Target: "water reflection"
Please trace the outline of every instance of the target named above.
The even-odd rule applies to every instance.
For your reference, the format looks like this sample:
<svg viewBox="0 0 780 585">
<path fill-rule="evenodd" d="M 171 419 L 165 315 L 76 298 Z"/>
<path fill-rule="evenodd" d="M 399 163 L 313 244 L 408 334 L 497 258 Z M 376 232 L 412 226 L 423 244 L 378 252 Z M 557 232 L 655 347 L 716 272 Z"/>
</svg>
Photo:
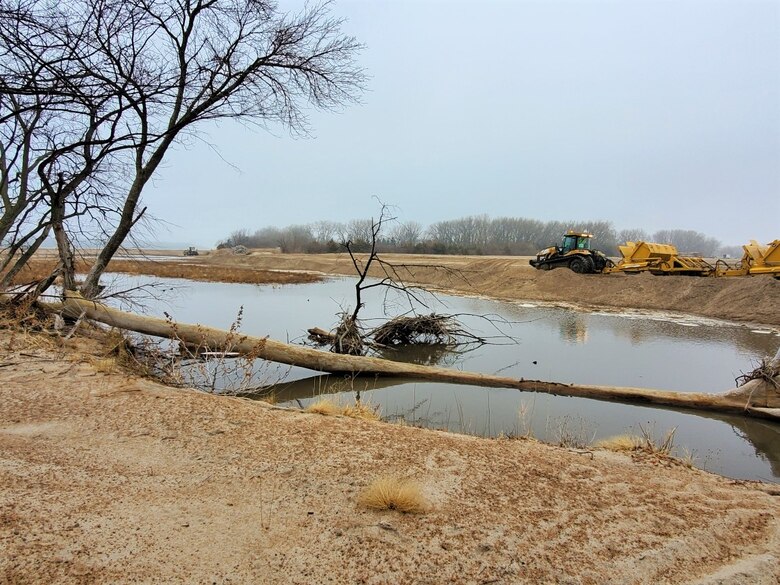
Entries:
<svg viewBox="0 0 780 585">
<path fill-rule="evenodd" d="M 413 379 L 398 377 L 325 375 L 285 382 L 265 389 L 259 396 L 273 396 L 275 402 L 301 407 L 326 395 L 341 403 L 349 403 L 357 398 L 380 407 L 383 420 L 402 421 L 425 427 L 490 436 L 531 434 L 543 440 L 555 442 L 561 432 L 580 433 L 584 442 L 624 433 L 640 434 L 650 428 L 660 435 L 675 427 L 680 455 L 692 453 L 696 465 L 731 477 L 769 480 L 780 479 L 780 425 L 769 421 L 713 412 L 675 408 L 660 408 L 536 394 L 508 389 L 491 389 L 433 383 L 421 383 Z"/>
<path fill-rule="evenodd" d="M 478 314 L 486 309 L 501 313 L 511 321 L 522 322 L 542 316 L 548 327 L 557 327 L 562 340 L 574 344 L 587 344 L 590 333 L 606 329 L 611 330 L 617 338 L 627 340 L 632 345 L 668 340 L 685 341 L 702 344 L 727 344 L 749 354 L 771 355 L 780 344 L 777 331 L 769 328 L 736 325 L 730 322 L 701 317 L 653 311 L 630 310 L 620 311 L 596 311 L 592 312 L 555 306 L 536 305 L 532 303 L 517 303 L 471 298 L 462 300 L 468 311 Z M 496 311 L 496 304 L 501 308 Z"/>
<path fill-rule="evenodd" d="M 377 357 L 395 361 L 424 365 L 447 367 L 455 365 L 462 357 L 462 356 L 478 348 L 474 346 L 452 347 L 442 344 L 430 344 L 432 345 L 416 346 L 392 347 L 380 348 L 376 353 Z"/>
<path fill-rule="evenodd" d="M 588 340 L 588 334 L 587 319 L 585 315 L 581 313 L 572 312 L 560 318 L 560 327 L 561 339 L 566 342 L 572 344 L 585 344 Z"/>
</svg>

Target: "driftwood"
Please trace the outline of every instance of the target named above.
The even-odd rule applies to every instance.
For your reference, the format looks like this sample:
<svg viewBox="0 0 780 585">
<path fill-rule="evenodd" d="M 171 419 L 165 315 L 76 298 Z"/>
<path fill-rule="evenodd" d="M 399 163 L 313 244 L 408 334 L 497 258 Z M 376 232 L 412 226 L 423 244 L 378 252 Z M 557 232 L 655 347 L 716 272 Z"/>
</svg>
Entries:
<svg viewBox="0 0 780 585">
<path fill-rule="evenodd" d="M 647 405 L 659 405 L 745 414 L 758 417 L 780 420 L 780 393 L 763 380 L 753 380 L 737 390 L 718 394 L 677 392 L 639 388 L 571 384 L 511 378 L 387 360 L 373 357 L 342 355 L 284 343 L 266 338 L 247 336 L 204 326 L 185 324 L 123 312 L 93 301 L 86 300 L 76 293 L 69 293 L 65 302 L 60 308 L 68 315 L 77 318 L 83 313 L 87 318 L 112 326 L 158 337 L 177 338 L 184 342 L 222 348 L 279 363 L 304 367 L 315 371 L 361 375 L 369 374 L 489 387 L 510 388 L 527 391 Z"/>
</svg>

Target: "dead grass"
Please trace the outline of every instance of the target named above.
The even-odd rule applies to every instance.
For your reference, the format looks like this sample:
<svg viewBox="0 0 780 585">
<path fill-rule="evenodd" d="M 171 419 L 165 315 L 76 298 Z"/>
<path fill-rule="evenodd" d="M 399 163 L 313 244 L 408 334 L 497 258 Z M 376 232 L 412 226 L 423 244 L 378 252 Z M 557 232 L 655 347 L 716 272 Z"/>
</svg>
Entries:
<svg viewBox="0 0 780 585">
<path fill-rule="evenodd" d="M 656 437 L 653 429 L 646 429 L 640 425 L 640 429 L 642 434 L 640 449 L 650 454 L 670 457 L 674 448 L 674 439 L 677 428 L 675 427 L 666 432 L 664 436 L 660 438 Z"/>
<path fill-rule="evenodd" d="M 110 271 L 132 274 L 141 274 L 172 278 L 183 278 L 191 280 L 211 282 L 262 284 L 293 284 L 317 282 L 322 278 L 313 274 L 305 273 L 263 270 L 237 266 L 204 265 L 182 261 L 145 261 L 113 260 L 108 267 Z"/>
<path fill-rule="evenodd" d="M 115 371 L 117 367 L 117 358 L 93 358 L 89 360 L 90 364 L 94 367 L 97 372 L 107 374 L 111 373 Z"/>
<path fill-rule="evenodd" d="M 627 435 L 619 435 L 602 439 L 593 444 L 593 448 L 602 449 L 617 452 L 622 452 L 633 451 L 639 449 L 643 441 L 641 437 L 625 434 Z"/>
<path fill-rule="evenodd" d="M 342 405 L 327 398 L 321 398 L 306 407 L 305 412 L 331 416 L 338 415 L 367 420 L 380 420 L 379 408 L 373 405 L 364 403 L 359 401 L 353 404 Z"/>
<path fill-rule="evenodd" d="M 315 402 L 310 404 L 306 407 L 305 412 L 330 416 L 341 414 L 341 407 L 329 399 L 320 399 Z"/>
<path fill-rule="evenodd" d="M 633 456 L 641 458 L 650 458 L 657 461 L 663 461 L 669 463 L 680 463 L 688 467 L 692 466 L 695 458 L 693 454 L 689 452 L 685 453 L 681 456 L 677 456 L 673 453 L 675 449 L 674 440 L 676 432 L 676 427 L 669 430 L 661 437 L 656 436 L 654 430 L 645 428 L 640 425 L 641 436 L 635 435 L 620 435 L 607 438 L 596 442 L 592 447 L 617 452 L 630 452 Z"/>
<path fill-rule="evenodd" d="M 362 491 L 358 498 L 358 505 L 373 510 L 381 511 L 386 510 L 394 510 L 399 512 L 420 514 L 426 512 L 428 507 L 419 484 L 413 480 L 400 478 L 395 476 L 382 476 L 374 481 Z"/>
<path fill-rule="evenodd" d="M 361 402 L 356 402 L 355 404 L 349 405 L 345 405 L 342 410 L 342 415 L 352 418 L 357 418 L 367 420 L 380 420 L 379 407 L 374 405 L 368 404 Z"/>
<path fill-rule="evenodd" d="M 204 264 L 186 260 L 168 261 L 145 260 L 141 261 L 115 259 L 108 265 L 108 271 L 139 275 L 146 275 L 170 278 L 181 278 L 198 281 L 236 283 L 263 284 L 292 284 L 316 282 L 322 280 L 320 276 L 308 273 L 265 270 L 239 266 Z M 15 277 L 14 284 L 21 284 L 33 282 L 46 278 L 56 266 L 56 259 L 44 258 L 35 258 Z M 92 264 L 82 259 L 76 263 L 76 271 L 82 273 L 87 272 Z"/>
</svg>

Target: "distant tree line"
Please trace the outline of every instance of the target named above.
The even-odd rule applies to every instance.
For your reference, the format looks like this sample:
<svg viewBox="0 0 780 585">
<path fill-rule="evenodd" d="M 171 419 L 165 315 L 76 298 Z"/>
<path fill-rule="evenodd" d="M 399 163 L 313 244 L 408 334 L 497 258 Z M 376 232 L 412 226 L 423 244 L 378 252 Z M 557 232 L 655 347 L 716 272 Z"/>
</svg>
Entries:
<svg viewBox="0 0 780 585">
<path fill-rule="evenodd" d="M 378 250 L 388 252 L 480 255 L 531 255 L 544 248 L 560 242 L 562 235 L 569 229 L 591 232 L 594 236 L 593 247 L 611 255 L 620 255 L 617 246 L 627 241 L 648 241 L 673 244 L 683 254 L 717 255 L 725 250 L 717 239 L 692 230 L 662 230 L 651 234 L 641 229 L 616 229 L 611 222 L 602 220 L 584 221 L 541 221 L 532 219 L 507 217 L 491 218 L 484 215 L 437 222 L 426 228 L 416 221 L 395 222 L 387 232 L 379 235 Z M 322 253 L 343 251 L 345 242 L 349 242 L 353 251 L 366 251 L 370 249 L 372 236 L 372 219 L 356 219 L 346 222 L 320 221 L 308 224 L 293 225 L 282 228 L 265 227 L 252 232 L 246 229 L 237 230 L 217 244 L 217 248 L 230 248 L 241 245 L 251 248 L 280 248 L 282 252 Z"/>
</svg>

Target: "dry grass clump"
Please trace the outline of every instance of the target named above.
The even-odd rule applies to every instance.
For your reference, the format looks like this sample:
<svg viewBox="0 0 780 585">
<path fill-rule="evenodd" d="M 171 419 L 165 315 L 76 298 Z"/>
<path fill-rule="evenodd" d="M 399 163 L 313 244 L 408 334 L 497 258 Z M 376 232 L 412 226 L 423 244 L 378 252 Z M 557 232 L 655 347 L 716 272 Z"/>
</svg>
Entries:
<svg viewBox="0 0 780 585">
<path fill-rule="evenodd" d="M 609 437 L 598 441 L 594 444 L 594 448 L 618 452 L 633 451 L 639 449 L 642 444 L 642 438 L 634 435 L 616 435 L 618 436 Z"/>
<path fill-rule="evenodd" d="M 89 361 L 92 366 L 94 367 L 97 372 L 106 374 L 111 373 L 115 371 L 117 367 L 117 358 L 91 358 Z"/>
<path fill-rule="evenodd" d="M 359 401 L 354 404 L 341 405 L 327 398 L 321 398 L 306 407 L 305 411 L 309 413 L 328 415 L 342 415 L 352 418 L 356 418 L 368 420 L 378 420 L 380 419 L 378 406 L 364 403 Z"/>
<path fill-rule="evenodd" d="M 14 304 L 0 302 L 0 329 L 8 330 L 10 334 L 3 348 L 9 351 L 31 351 L 39 349 L 56 350 L 61 346 L 62 340 L 54 329 L 53 318 L 29 305 L 22 306 Z"/>
<path fill-rule="evenodd" d="M 308 405 L 305 410 L 306 412 L 310 413 L 333 416 L 334 415 L 341 414 L 341 407 L 329 399 L 320 399 L 315 402 Z"/>
<path fill-rule="evenodd" d="M 657 438 L 652 430 L 644 428 L 640 425 L 641 436 L 633 435 L 620 435 L 600 440 L 593 445 L 594 447 L 618 452 L 633 452 L 656 457 L 673 459 L 675 458 L 672 454 L 675 448 L 674 439 L 676 432 L 676 427 L 671 429 L 661 438 Z"/>
<path fill-rule="evenodd" d="M 349 417 L 370 420 L 380 420 L 379 407 L 361 402 L 356 402 L 355 404 L 343 406 L 342 414 Z"/>
<path fill-rule="evenodd" d="M 358 505 L 373 510 L 393 510 L 404 513 L 415 513 L 420 514 L 426 512 L 428 507 L 419 484 L 412 480 L 399 478 L 395 476 L 382 476 L 374 481 L 362 491 L 358 498 Z"/>
</svg>

